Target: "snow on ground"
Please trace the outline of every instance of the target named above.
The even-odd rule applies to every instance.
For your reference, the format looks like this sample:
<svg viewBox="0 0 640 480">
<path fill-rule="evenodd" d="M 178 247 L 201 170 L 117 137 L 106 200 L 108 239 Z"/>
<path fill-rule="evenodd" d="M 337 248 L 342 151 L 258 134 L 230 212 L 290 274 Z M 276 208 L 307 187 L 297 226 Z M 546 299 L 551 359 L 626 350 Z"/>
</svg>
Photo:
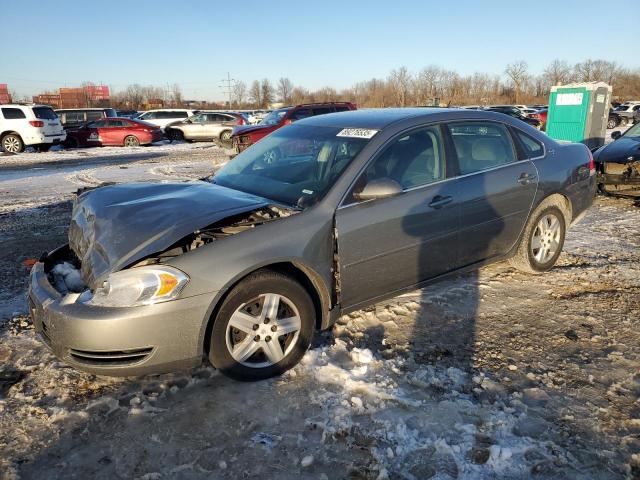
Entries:
<svg viewBox="0 0 640 480">
<path fill-rule="evenodd" d="M 121 165 L 117 157 L 86 169 L 50 167 L 7 180 L 0 169 L 0 188 L 5 200 L 0 220 L 0 272 L 5 280 L 0 288 L 0 318 L 8 318 L 0 327 L 0 478 L 116 478 L 159 479 L 163 478 L 396 479 L 555 478 L 590 479 L 637 478 L 640 473 L 640 334 L 637 327 L 640 310 L 640 209 L 630 201 L 599 197 L 585 219 L 571 230 L 557 268 L 540 277 L 530 277 L 499 263 L 342 317 L 330 332 L 319 333 L 302 363 L 279 379 L 245 384 L 227 379 L 206 365 L 188 372 L 123 379 L 106 378 L 78 372 L 56 360 L 34 336 L 30 321 L 22 313 L 27 269 L 21 262 L 65 241 L 72 192 L 80 185 L 127 179 L 197 178 L 209 174 L 227 158 L 220 149 L 203 145 L 169 147 L 163 157 L 127 159 Z M 30 193 L 29 182 L 39 182 Z"/>
</svg>

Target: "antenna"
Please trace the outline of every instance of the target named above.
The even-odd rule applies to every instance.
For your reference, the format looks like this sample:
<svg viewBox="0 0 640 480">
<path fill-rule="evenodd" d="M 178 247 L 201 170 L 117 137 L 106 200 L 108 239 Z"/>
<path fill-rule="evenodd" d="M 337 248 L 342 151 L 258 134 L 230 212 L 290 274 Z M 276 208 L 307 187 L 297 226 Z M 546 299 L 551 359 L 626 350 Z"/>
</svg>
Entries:
<svg viewBox="0 0 640 480">
<path fill-rule="evenodd" d="M 226 93 L 228 97 L 228 107 L 230 110 L 232 103 L 232 96 L 233 88 L 237 80 L 231 77 L 229 72 L 227 72 L 227 78 L 220 80 L 221 84 L 219 88 L 223 89 L 223 93 Z"/>
</svg>

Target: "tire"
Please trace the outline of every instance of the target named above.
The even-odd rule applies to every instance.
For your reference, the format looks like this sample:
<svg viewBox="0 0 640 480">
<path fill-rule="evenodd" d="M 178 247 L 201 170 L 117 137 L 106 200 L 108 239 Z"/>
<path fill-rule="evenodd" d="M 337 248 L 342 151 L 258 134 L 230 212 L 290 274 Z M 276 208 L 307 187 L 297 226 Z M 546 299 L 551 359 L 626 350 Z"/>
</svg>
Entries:
<svg viewBox="0 0 640 480">
<path fill-rule="evenodd" d="M 538 209 L 531 215 L 525 227 L 517 250 L 514 256 L 509 260 L 512 266 L 523 272 L 533 274 L 540 274 L 552 268 L 555 264 L 563 248 L 566 231 L 566 225 L 564 213 L 556 206 L 550 205 Z"/>
<path fill-rule="evenodd" d="M 5 152 L 15 154 L 23 152 L 25 147 L 23 142 L 21 138 L 18 134 L 8 134 L 1 138 L 3 139 L 0 142 Z"/>
<path fill-rule="evenodd" d="M 628 123 L 627 119 L 626 117 L 622 117 L 620 120 L 619 126 L 622 127 L 626 127 Z"/>
<path fill-rule="evenodd" d="M 64 142 L 64 146 L 67 148 L 78 148 L 80 147 L 80 143 L 78 139 L 73 137 L 67 137 L 67 138 Z"/>
<path fill-rule="evenodd" d="M 607 124 L 607 129 L 612 129 L 616 127 L 618 125 L 616 120 L 613 118 L 609 118 Z"/>
<path fill-rule="evenodd" d="M 296 365 L 310 346 L 315 328 L 315 311 L 313 303 L 307 291 L 297 282 L 288 276 L 268 270 L 262 270 L 250 275 L 230 291 L 218 313 L 211 330 L 209 360 L 223 374 L 237 380 L 247 381 L 260 380 L 279 375 Z M 269 309 L 276 307 L 276 319 L 269 318 Z"/>
<path fill-rule="evenodd" d="M 135 147 L 140 146 L 140 144 L 139 140 L 136 136 L 132 135 L 130 135 L 124 138 L 124 146 L 129 147 Z"/>
<path fill-rule="evenodd" d="M 230 130 L 226 130 L 220 133 L 220 140 L 224 142 L 226 142 L 230 141 L 232 133 L 232 131 Z"/>
<path fill-rule="evenodd" d="M 48 152 L 52 146 L 51 144 L 42 144 L 44 145 L 39 145 L 37 148 L 38 152 Z"/>
<path fill-rule="evenodd" d="M 182 131 L 175 129 L 170 129 L 167 135 L 170 141 L 179 141 L 184 140 L 184 135 Z"/>
</svg>

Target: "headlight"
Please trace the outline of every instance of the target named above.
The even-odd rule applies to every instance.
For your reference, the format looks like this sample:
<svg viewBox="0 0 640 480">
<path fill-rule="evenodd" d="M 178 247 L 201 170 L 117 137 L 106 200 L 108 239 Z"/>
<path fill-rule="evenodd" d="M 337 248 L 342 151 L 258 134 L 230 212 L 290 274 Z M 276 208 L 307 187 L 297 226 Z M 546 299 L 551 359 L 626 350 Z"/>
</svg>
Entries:
<svg viewBox="0 0 640 480">
<path fill-rule="evenodd" d="M 114 273 L 109 275 L 102 288 L 96 289 L 92 298 L 86 303 L 90 305 L 112 307 L 127 307 L 154 304 L 171 300 L 177 297 L 189 280 L 188 276 L 179 270 L 166 266 L 144 266 Z"/>
</svg>

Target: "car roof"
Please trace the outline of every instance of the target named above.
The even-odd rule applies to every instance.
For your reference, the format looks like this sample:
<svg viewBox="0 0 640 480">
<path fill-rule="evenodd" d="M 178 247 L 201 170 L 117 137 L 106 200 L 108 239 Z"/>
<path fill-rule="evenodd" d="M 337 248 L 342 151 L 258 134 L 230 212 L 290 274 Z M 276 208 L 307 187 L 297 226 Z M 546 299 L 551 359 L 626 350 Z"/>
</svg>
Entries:
<svg viewBox="0 0 640 480">
<path fill-rule="evenodd" d="M 470 119 L 503 119 L 502 114 L 480 110 L 420 107 L 418 108 L 362 109 L 315 116 L 297 121 L 296 124 L 300 124 L 329 127 L 382 129 L 396 122 L 411 119 L 422 118 L 426 120 L 432 116 L 442 117 L 433 120 Z"/>
<path fill-rule="evenodd" d="M 56 113 L 58 111 L 96 111 L 112 110 L 116 110 L 111 107 L 92 107 L 88 108 L 73 108 L 55 109 Z"/>
</svg>

